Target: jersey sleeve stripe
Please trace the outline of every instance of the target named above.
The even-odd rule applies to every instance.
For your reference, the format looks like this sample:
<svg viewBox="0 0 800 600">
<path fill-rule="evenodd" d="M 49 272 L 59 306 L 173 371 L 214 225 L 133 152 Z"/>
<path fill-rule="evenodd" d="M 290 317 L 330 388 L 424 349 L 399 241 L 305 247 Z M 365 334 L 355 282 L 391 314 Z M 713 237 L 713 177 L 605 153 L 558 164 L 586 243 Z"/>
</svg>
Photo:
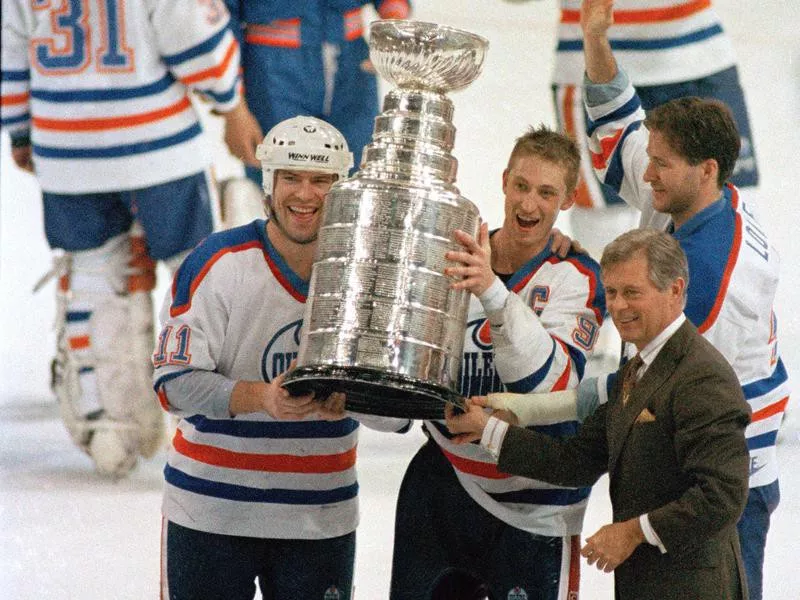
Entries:
<svg viewBox="0 0 800 600">
<path fill-rule="evenodd" d="M 562 373 L 552 387 L 550 391 L 561 391 L 566 390 L 569 383 L 572 367 L 571 355 L 566 344 L 557 338 L 554 338 L 555 340 L 567 356 L 566 364 Z"/>
<path fill-rule="evenodd" d="M 273 488 L 265 489 L 258 489 L 240 485 L 216 482 L 192 476 L 167 464 L 164 469 L 165 479 L 167 483 L 181 489 L 202 495 L 243 502 L 266 503 L 275 503 L 297 505 L 320 505 L 338 503 L 357 497 L 358 487 L 357 483 L 327 490 L 300 490 Z"/>
<path fill-rule="evenodd" d="M 225 36 L 229 33 L 229 29 L 226 26 L 206 40 L 190 48 L 178 53 L 169 55 L 163 55 L 163 60 L 168 66 L 173 67 L 187 61 L 210 52 L 220 44 Z"/>
<path fill-rule="evenodd" d="M 551 338 L 552 342 L 552 346 L 550 354 L 544 364 L 534 372 L 527 376 L 517 381 L 505 384 L 508 391 L 515 393 L 527 393 L 531 391 L 543 381 L 550 371 L 555 355 L 557 345 L 555 339 Z"/>
<path fill-rule="evenodd" d="M 631 24 L 646 24 L 681 19 L 710 8 L 712 0 L 693 0 L 683 4 L 660 8 L 621 10 L 613 10 L 614 25 Z M 561 22 L 567 24 L 578 24 L 580 20 L 580 10 L 562 10 Z"/>
<path fill-rule="evenodd" d="M 346 471 L 354 466 L 356 461 L 356 448 L 354 447 L 345 452 L 327 455 L 309 455 L 299 456 L 288 454 L 262 454 L 238 452 L 205 444 L 200 444 L 187 440 L 179 428 L 173 440 L 173 447 L 177 452 L 194 460 L 207 464 L 226 468 L 277 473 L 294 473 L 313 474 L 334 473 Z"/>
<path fill-rule="evenodd" d="M 236 55 L 238 48 L 238 44 L 235 39 L 232 39 L 225 53 L 223 60 L 217 65 L 197 72 L 192 74 L 180 77 L 180 81 L 187 85 L 191 85 L 203 80 L 211 78 L 215 79 L 221 77 L 230 66 L 230 63 Z"/>
</svg>

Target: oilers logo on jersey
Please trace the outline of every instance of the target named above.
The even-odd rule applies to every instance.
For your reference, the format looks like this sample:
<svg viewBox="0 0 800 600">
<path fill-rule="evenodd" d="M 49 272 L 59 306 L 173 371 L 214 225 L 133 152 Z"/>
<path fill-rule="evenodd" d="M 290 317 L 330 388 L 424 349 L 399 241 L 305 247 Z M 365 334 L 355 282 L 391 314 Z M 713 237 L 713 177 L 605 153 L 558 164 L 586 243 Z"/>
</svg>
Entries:
<svg viewBox="0 0 800 600">
<path fill-rule="evenodd" d="M 261 374 L 264 381 L 269 382 L 282 373 L 288 370 L 290 364 L 297 356 L 297 351 L 300 341 L 300 332 L 303 320 L 296 320 L 281 328 L 266 345 L 261 361 Z"/>
<path fill-rule="evenodd" d="M 484 395 L 502 389 L 502 384 L 495 370 L 490 331 L 490 325 L 487 319 L 483 318 L 470 321 L 467 326 L 467 339 L 471 339 L 473 347 L 465 347 L 462 360 L 461 381 L 461 393 L 466 397 L 478 395 Z"/>
</svg>

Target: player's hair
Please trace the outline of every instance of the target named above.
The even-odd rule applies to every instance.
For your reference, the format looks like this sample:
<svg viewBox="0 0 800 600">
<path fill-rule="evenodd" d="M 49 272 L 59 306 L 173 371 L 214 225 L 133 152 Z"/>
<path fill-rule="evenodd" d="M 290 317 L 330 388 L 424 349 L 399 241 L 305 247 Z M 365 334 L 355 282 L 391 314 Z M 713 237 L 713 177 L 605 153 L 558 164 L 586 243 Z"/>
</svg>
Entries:
<svg viewBox="0 0 800 600">
<path fill-rule="evenodd" d="M 717 185 L 721 189 L 732 173 L 740 151 L 741 142 L 739 133 L 731 111 L 728 106 L 718 100 L 693 97 L 685 97 L 670 101 L 649 111 L 643 124 L 651 131 L 657 131 L 663 135 L 672 149 L 694 166 L 708 159 L 714 159 L 718 166 Z"/>
<path fill-rule="evenodd" d="M 600 262 L 601 272 L 605 272 L 608 268 L 628 261 L 640 254 L 646 258 L 648 266 L 648 278 L 658 290 L 665 291 L 675 281 L 679 278 L 685 281 L 684 294 L 684 300 L 689 283 L 688 261 L 684 252 L 677 241 L 670 235 L 663 231 L 652 229 L 634 229 L 620 235 L 604 248 Z"/>
<path fill-rule="evenodd" d="M 565 180 L 567 195 L 571 195 L 577 185 L 580 165 L 580 154 L 577 146 L 574 141 L 564 134 L 552 130 L 542 124 L 537 128 L 530 126 L 527 132 L 517 139 L 508 161 L 507 169 L 511 169 L 516 159 L 522 156 L 535 156 L 564 167 L 566 169 Z"/>
</svg>

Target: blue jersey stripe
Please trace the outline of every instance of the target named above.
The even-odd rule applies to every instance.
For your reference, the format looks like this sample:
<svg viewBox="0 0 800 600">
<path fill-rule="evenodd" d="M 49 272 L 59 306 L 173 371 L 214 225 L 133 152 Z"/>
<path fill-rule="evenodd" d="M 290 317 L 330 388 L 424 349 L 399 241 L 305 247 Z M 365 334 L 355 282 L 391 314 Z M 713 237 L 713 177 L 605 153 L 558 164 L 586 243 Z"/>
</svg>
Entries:
<svg viewBox="0 0 800 600">
<path fill-rule="evenodd" d="M 38 100 L 59 103 L 97 101 L 114 101 L 153 96 L 166 90 L 176 82 L 173 76 L 167 72 L 161 79 L 147 85 L 131 87 L 72 90 L 31 89 L 31 97 Z"/>
<path fill-rule="evenodd" d="M 208 53 L 212 51 L 221 41 L 229 30 L 226 26 L 217 33 L 201 43 L 179 53 L 170 55 L 163 55 L 164 63 L 171 67 Z"/>
<path fill-rule="evenodd" d="M 568 489 L 526 489 L 517 491 L 502 493 L 489 494 L 489 496 L 498 502 L 505 503 L 530 504 L 548 505 L 567 506 L 578 503 L 589 497 L 591 486 L 586 488 Z"/>
<path fill-rule="evenodd" d="M 23 122 L 30 121 L 31 117 L 30 113 L 26 113 L 13 117 L 8 117 L 0 119 L 0 126 L 7 126 L 12 125 Z"/>
<path fill-rule="evenodd" d="M 30 80 L 30 71 L 27 69 L 23 70 L 2 70 L 0 73 L 0 80 L 7 82 L 12 82 L 26 81 Z"/>
<path fill-rule="evenodd" d="M 596 120 L 593 120 L 587 117 L 587 136 L 591 136 L 598 128 L 606 124 L 625 119 L 642 107 L 640 97 L 634 93 L 634 96 L 622 106 L 618 108 L 608 115 L 603 116 Z"/>
<path fill-rule="evenodd" d="M 775 446 L 778 432 L 776 427 L 775 430 L 752 437 L 747 438 L 747 443 L 749 451 Z"/>
<path fill-rule="evenodd" d="M 349 435 L 358 428 L 358 422 L 353 419 L 348 418 L 336 421 L 280 421 L 274 422 L 252 421 L 232 419 L 213 419 L 199 415 L 195 415 L 186 419 L 198 432 L 227 435 L 243 438 L 304 439 L 341 438 Z"/>
<path fill-rule="evenodd" d="M 66 321 L 72 323 L 78 322 L 87 321 L 91 318 L 92 311 L 67 311 L 66 316 Z"/>
<path fill-rule="evenodd" d="M 550 369 L 555 356 L 557 345 L 555 341 L 551 337 L 552 344 L 552 348 L 549 356 L 542 367 L 526 377 L 514 382 L 506 383 L 507 390 L 514 393 L 527 393 L 533 390 L 544 380 Z"/>
<path fill-rule="evenodd" d="M 788 380 L 788 375 L 782 361 L 779 357 L 776 367 L 770 377 L 746 384 L 742 388 L 745 398 L 749 400 L 763 396 L 770 392 Z"/>
<path fill-rule="evenodd" d="M 622 149 L 625 139 L 633 132 L 639 129 L 642 123 L 641 121 L 637 121 L 626 128 L 619 141 L 611 157 L 604 181 L 606 185 L 613 189 L 614 192 L 619 193 L 624 176 L 624 169 L 622 163 Z"/>
<path fill-rule="evenodd" d="M 205 95 L 209 97 L 218 103 L 223 104 L 232 100 L 236 93 L 238 83 L 238 79 L 234 84 L 228 91 L 219 93 L 211 90 L 203 89 L 198 89 L 198 91 Z"/>
<path fill-rule="evenodd" d="M 357 483 L 328 490 L 303 490 L 272 488 L 266 489 L 259 489 L 238 485 L 211 481 L 192 476 L 167 464 L 164 469 L 165 480 L 170 484 L 181 489 L 206 496 L 243 502 L 288 504 L 293 505 L 324 505 L 350 500 L 356 497 L 359 487 Z"/>
<path fill-rule="evenodd" d="M 722 34 L 723 30 L 718 23 L 712 26 L 682 35 L 673 37 L 641 40 L 631 39 L 611 39 L 610 43 L 612 50 L 619 51 L 631 50 L 636 51 L 656 51 L 678 47 L 696 43 Z M 564 52 L 583 52 L 583 40 L 563 40 L 558 43 L 557 51 Z"/>
<path fill-rule="evenodd" d="M 35 155 L 45 158 L 64 159 L 108 159 L 147 153 L 181 144 L 201 134 L 202 130 L 198 122 L 189 127 L 172 135 L 144 142 L 105 147 L 62 148 L 49 146 L 33 145 L 33 151 Z"/>
</svg>

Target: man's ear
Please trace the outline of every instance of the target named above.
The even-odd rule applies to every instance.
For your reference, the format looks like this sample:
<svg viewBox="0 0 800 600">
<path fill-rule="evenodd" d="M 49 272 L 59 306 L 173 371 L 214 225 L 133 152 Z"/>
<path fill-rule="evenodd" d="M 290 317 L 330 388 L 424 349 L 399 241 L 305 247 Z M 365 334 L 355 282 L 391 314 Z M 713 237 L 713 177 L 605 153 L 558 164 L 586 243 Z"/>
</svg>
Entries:
<svg viewBox="0 0 800 600">
<path fill-rule="evenodd" d="M 502 175 L 502 190 L 504 194 L 505 195 L 508 182 L 509 170 L 507 167 L 503 172 Z"/>
<path fill-rule="evenodd" d="M 576 200 L 578 193 L 577 187 L 561 201 L 560 210 L 566 210 L 573 206 Z"/>
<path fill-rule="evenodd" d="M 719 166 L 717 160 L 712 158 L 708 158 L 700 163 L 701 168 L 704 179 L 709 179 L 713 183 L 716 188 L 717 185 L 717 181 L 719 170 Z"/>
<path fill-rule="evenodd" d="M 682 277 L 678 277 L 672 282 L 671 287 L 672 292 L 676 295 L 677 299 L 682 302 L 685 295 L 686 281 Z"/>
</svg>

